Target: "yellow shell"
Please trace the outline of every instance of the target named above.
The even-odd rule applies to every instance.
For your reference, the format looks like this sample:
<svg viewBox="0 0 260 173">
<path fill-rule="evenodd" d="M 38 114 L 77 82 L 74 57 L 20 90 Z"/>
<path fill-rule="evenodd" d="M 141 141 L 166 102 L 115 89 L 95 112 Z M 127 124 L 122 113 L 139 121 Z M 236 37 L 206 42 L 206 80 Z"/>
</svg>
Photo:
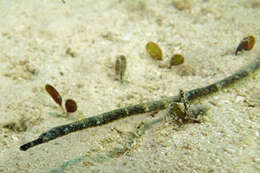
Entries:
<svg viewBox="0 0 260 173">
<path fill-rule="evenodd" d="M 180 65 L 180 64 L 184 63 L 184 57 L 180 54 L 174 54 L 170 60 L 170 66 Z"/>
<path fill-rule="evenodd" d="M 148 42 L 146 45 L 146 49 L 150 56 L 154 59 L 158 60 L 162 60 L 162 56 L 163 56 L 161 48 L 155 43 L 153 42 Z"/>
</svg>

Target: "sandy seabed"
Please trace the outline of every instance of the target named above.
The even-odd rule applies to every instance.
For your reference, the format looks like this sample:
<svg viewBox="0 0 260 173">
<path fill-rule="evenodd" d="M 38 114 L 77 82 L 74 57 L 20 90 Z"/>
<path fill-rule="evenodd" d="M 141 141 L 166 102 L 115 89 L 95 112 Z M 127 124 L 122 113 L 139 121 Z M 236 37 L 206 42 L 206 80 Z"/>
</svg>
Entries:
<svg viewBox="0 0 260 173">
<path fill-rule="evenodd" d="M 134 104 L 150 101 L 178 94 L 179 89 L 188 90 L 207 85 L 228 76 L 260 56 L 260 4 L 259 0 L 131 0 L 69 0 L 65 1 L 53 0 L 0 0 L 0 7 L 0 109 L 0 172 L 110 172 L 135 172 L 139 173 L 162 172 L 260 172 L 260 166 L 260 94 L 259 71 L 243 81 L 221 92 L 200 100 L 196 103 L 210 107 L 202 124 L 188 124 L 176 129 L 170 124 L 156 120 L 166 115 L 166 111 L 161 111 L 154 115 L 144 114 L 116 121 L 108 125 L 80 131 L 32 148 L 25 152 L 19 150 L 19 146 L 34 139 L 50 128 L 104 112 Z M 67 117 L 62 115 L 60 108 L 54 103 L 43 88 L 48 83 L 56 87 L 64 99 L 72 98 L 78 102 L 78 111 Z M 114 71 L 114 63 L 118 55 L 125 55 L 127 58 L 126 85 L 121 85 Z M 234 56 L 234 51 L 241 40 L 252 34 L 256 39 L 256 46 L 250 51 Z M 147 54 L 145 46 L 150 40 L 159 44 L 164 54 L 162 61 L 156 61 Z M 165 68 L 173 54 L 182 54 L 185 58 L 184 64 L 169 69 Z M 153 125 L 142 133 L 138 133 L 138 127 L 149 123 Z"/>
</svg>

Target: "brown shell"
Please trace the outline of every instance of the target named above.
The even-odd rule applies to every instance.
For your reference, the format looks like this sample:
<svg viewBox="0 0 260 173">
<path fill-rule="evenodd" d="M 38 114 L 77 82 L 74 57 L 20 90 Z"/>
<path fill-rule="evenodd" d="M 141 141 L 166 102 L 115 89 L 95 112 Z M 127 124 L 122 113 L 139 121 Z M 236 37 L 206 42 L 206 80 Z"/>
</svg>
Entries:
<svg viewBox="0 0 260 173">
<path fill-rule="evenodd" d="M 120 75 L 118 74 L 123 73 L 123 75 L 126 69 L 126 66 L 127 62 L 126 57 L 123 55 L 121 55 L 117 57 L 115 65 L 115 70 L 117 75 Z"/>
<path fill-rule="evenodd" d="M 240 43 L 237 48 L 235 52 L 235 55 L 239 54 L 237 53 L 242 51 L 244 50 L 245 51 L 250 51 L 254 46 L 255 42 L 255 38 L 252 36 L 247 36 L 249 37 L 245 37 Z"/>
<path fill-rule="evenodd" d="M 120 71 L 120 59 L 118 58 L 117 57 L 115 65 L 115 69 L 116 75 L 119 75 Z"/>
<path fill-rule="evenodd" d="M 116 75 L 120 75 L 120 80 L 123 84 L 124 82 L 124 76 L 126 69 L 127 65 L 127 61 L 125 56 L 123 55 L 119 55 L 121 56 L 118 56 L 116 60 L 115 67 Z"/>
<path fill-rule="evenodd" d="M 59 93 L 54 87 L 49 84 L 47 84 L 46 83 L 45 88 L 48 93 L 52 98 L 55 102 L 61 106 L 62 106 L 62 98 Z"/>
<path fill-rule="evenodd" d="M 77 109 L 77 105 L 75 101 L 71 99 L 67 99 L 65 103 L 65 107 L 67 112 L 70 113 L 72 113 L 76 111 Z"/>
</svg>

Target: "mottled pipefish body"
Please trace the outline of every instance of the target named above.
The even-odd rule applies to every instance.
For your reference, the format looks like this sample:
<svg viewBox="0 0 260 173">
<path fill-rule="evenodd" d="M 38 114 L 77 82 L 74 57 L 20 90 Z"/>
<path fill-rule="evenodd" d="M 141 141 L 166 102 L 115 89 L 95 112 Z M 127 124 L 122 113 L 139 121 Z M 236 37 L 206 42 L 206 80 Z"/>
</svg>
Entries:
<svg viewBox="0 0 260 173">
<path fill-rule="evenodd" d="M 53 140 L 57 138 L 83 129 L 100 126 L 114 121 L 123 118 L 134 115 L 156 111 L 162 110 L 167 108 L 171 103 L 176 102 L 180 102 L 181 100 L 180 96 L 173 96 L 167 98 L 147 103 L 134 105 L 104 113 L 91 117 L 87 118 L 74 122 L 68 124 L 55 127 L 44 133 L 40 135 L 38 139 L 35 140 L 21 146 L 20 149 L 24 151 L 30 148 L 43 143 Z M 260 57 L 254 61 L 244 68 L 240 70 L 232 75 L 225 78 L 210 85 L 185 92 L 185 97 L 187 101 L 191 102 L 197 99 L 217 92 L 224 88 L 225 88 L 246 77 L 257 70 L 260 66 Z"/>
</svg>

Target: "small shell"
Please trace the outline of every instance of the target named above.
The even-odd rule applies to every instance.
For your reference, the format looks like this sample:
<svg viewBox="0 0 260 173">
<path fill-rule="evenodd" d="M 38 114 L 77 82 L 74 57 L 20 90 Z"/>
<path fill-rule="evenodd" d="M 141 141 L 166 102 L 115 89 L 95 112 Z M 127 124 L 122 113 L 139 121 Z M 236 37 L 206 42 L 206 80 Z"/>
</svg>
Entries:
<svg viewBox="0 0 260 173">
<path fill-rule="evenodd" d="M 158 60 L 162 60 L 162 56 L 163 56 L 161 48 L 155 43 L 153 42 L 148 42 L 146 45 L 146 49 L 150 56 L 154 59 Z"/>
<path fill-rule="evenodd" d="M 62 106 L 62 98 L 57 90 L 52 86 L 48 84 L 47 85 L 46 83 L 45 88 L 48 93 L 52 98 L 55 102 L 61 106 Z"/>
<path fill-rule="evenodd" d="M 247 51 L 251 50 L 254 46 L 255 42 L 255 38 L 252 36 L 247 36 L 249 37 L 245 37 L 240 43 L 237 48 L 235 52 L 235 55 L 239 54 L 237 53 L 242 51 L 244 51 L 242 50 Z"/>
<path fill-rule="evenodd" d="M 72 113 L 76 111 L 77 109 L 77 105 L 75 101 L 71 99 L 67 99 L 65 103 L 65 105 L 67 113 Z"/>
<path fill-rule="evenodd" d="M 124 80 L 124 75 L 126 70 L 127 62 L 126 57 L 123 55 L 119 55 L 121 56 L 118 56 L 116 60 L 115 67 L 116 75 L 120 75 L 120 80 L 123 84 Z"/>
<path fill-rule="evenodd" d="M 115 69 L 116 75 L 119 75 L 120 73 L 120 64 L 121 62 L 119 56 L 116 60 L 115 65 Z"/>
<path fill-rule="evenodd" d="M 175 54 L 171 57 L 170 62 L 170 67 L 173 66 L 179 65 L 184 63 L 184 57 L 180 54 Z"/>
</svg>

